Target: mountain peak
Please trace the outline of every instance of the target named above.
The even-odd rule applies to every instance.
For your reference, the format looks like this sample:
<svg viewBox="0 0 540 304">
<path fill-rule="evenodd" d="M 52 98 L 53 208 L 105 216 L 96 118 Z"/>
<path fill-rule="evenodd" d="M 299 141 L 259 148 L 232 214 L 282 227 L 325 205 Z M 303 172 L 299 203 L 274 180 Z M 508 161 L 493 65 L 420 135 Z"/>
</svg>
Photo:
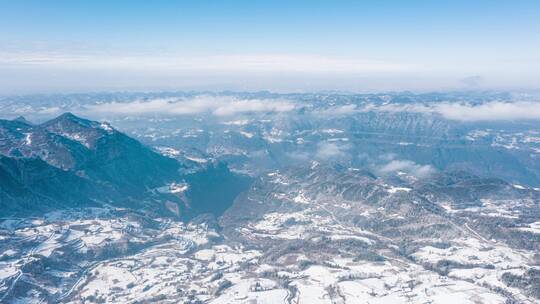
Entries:
<svg viewBox="0 0 540 304">
<path fill-rule="evenodd" d="M 77 122 L 85 121 L 89 121 L 74 114 L 70 112 L 65 112 L 56 118 L 56 119 L 61 120 L 67 120 Z"/>
<path fill-rule="evenodd" d="M 47 128 L 61 125 L 63 128 L 69 126 L 74 126 L 87 128 L 91 128 L 96 127 L 97 123 L 87 119 L 82 118 L 70 112 L 67 112 L 57 117 L 43 123 L 42 126 Z"/>
<path fill-rule="evenodd" d="M 11 121 L 19 122 L 30 125 L 31 125 L 33 124 L 29 121 L 23 116 L 19 116 L 14 119 Z"/>
<path fill-rule="evenodd" d="M 100 127 L 100 123 L 82 118 L 79 117 L 69 112 L 67 112 L 59 116 L 40 125 L 42 127 L 47 131 L 79 142 L 88 148 L 93 148 L 97 140 L 108 134 L 111 134 L 111 131 L 108 131 Z"/>
<path fill-rule="evenodd" d="M 64 112 L 64 113 L 58 116 L 58 117 L 71 118 L 79 118 L 71 112 Z"/>
</svg>

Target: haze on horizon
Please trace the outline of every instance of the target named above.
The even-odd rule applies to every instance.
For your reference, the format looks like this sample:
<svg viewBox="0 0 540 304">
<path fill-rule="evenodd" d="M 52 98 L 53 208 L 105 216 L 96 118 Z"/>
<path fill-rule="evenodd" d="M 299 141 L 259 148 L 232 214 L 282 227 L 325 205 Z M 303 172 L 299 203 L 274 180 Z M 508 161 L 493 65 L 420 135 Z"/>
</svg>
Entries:
<svg viewBox="0 0 540 304">
<path fill-rule="evenodd" d="M 15 94 L 109 90 L 238 90 L 309 91 L 332 90 L 355 91 L 481 89 L 523 90 L 540 90 L 540 1 L 389 1 L 237 1 L 231 2 L 209 1 L 31 1 L 0 1 L 0 94 Z"/>
</svg>

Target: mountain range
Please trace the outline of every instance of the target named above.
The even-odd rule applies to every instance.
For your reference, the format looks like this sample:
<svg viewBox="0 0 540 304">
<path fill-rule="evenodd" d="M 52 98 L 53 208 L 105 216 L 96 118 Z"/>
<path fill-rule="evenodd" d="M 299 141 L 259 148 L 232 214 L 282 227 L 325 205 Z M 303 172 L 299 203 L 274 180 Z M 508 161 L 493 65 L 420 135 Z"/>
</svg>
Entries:
<svg viewBox="0 0 540 304">
<path fill-rule="evenodd" d="M 539 303 L 540 296 L 540 142 L 537 121 L 463 121 L 430 111 L 446 105 L 474 110 L 499 104 L 509 94 L 418 94 L 400 93 L 376 94 L 291 94 L 226 92 L 221 94 L 173 93 L 59 95 L 48 98 L 0 98 L 0 110 L 15 114 L 0 122 L 0 303 L 273 303 L 471 303 Z M 51 118 L 50 111 L 58 109 L 88 114 L 89 120 L 67 113 Z M 149 105 L 167 108 L 167 112 L 133 113 Z"/>
</svg>

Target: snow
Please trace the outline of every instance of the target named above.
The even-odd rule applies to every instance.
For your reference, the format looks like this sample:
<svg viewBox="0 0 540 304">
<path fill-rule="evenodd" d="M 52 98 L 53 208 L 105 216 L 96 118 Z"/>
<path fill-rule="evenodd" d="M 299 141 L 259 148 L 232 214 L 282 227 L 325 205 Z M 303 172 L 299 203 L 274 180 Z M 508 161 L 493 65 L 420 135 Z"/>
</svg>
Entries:
<svg viewBox="0 0 540 304">
<path fill-rule="evenodd" d="M 110 293 L 112 288 L 117 288 L 126 289 L 129 284 L 136 281 L 136 277 L 127 269 L 106 265 L 100 266 L 94 269 L 92 273 L 94 277 L 82 290 L 81 295 L 84 297 L 90 296 L 97 293 Z"/>
<path fill-rule="evenodd" d="M 282 303 L 285 304 L 288 293 L 285 289 L 279 289 L 277 285 L 274 281 L 266 279 L 246 279 L 235 283 L 234 286 L 225 291 L 223 295 L 209 302 L 215 304 L 243 303 L 278 304 Z"/>
<path fill-rule="evenodd" d="M 25 145 L 31 145 L 32 143 L 32 135 L 34 134 L 30 133 L 24 133 L 25 135 Z"/>
<path fill-rule="evenodd" d="M 272 178 L 270 181 L 272 183 L 280 184 L 285 185 L 289 185 L 289 182 L 288 182 L 286 177 L 278 172 L 279 171 L 274 172 L 271 172 L 266 175 Z"/>
<path fill-rule="evenodd" d="M 197 251 L 194 255 L 195 258 L 199 260 L 208 261 L 210 261 L 214 259 L 215 257 L 215 251 L 211 249 L 202 249 L 204 250 Z"/>
<path fill-rule="evenodd" d="M 195 298 L 206 303 L 285 303 L 290 291 L 280 285 L 283 280 L 289 281 L 291 286 L 297 286 L 298 292 L 292 302 L 303 303 L 447 303 L 453 298 L 454 303 L 504 303 L 504 299 L 484 286 L 506 287 L 499 279 L 503 272 L 522 274 L 525 269 L 521 268 L 530 256 L 498 244 L 488 244 L 476 238 L 456 239 L 448 249 L 425 246 L 413 254 L 415 258 L 427 263 L 448 259 L 466 262 L 475 262 L 475 257 L 495 265 L 495 269 L 480 268 L 454 269 L 445 277 L 439 275 L 407 260 L 390 257 L 385 262 L 369 262 L 341 256 L 315 258 L 309 252 L 284 254 L 274 261 L 263 260 L 261 251 L 247 249 L 240 244 L 230 245 L 209 243 L 207 235 L 216 232 L 193 223 L 184 224 L 164 219 L 161 234 L 171 237 L 167 243 L 149 247 L 132 255 L 108 260 L 97 261 L 73 286 L 73 293 L 86 297 L 96 295 L 111 303 L 129 303 L 137 301 L 151 301 L 155 296 L 164 295 L 173 299 L 182 292 L 191 291 L 196 293 Z M 73 219 L 69 224 L 53 225 L 46 220 L 34 221 L 33 229 L 19 228 L 24 236 L 46 236 L 35 249 L 40 252 L 53 251 L 53 247 L 59 243 L 58 236 L 64 235 L 64 243 L 80 242 L 85 246 L 103 246 L 108 243 L 122 240 L 129 236 L 121 232 L 130 226 L 134 233 L 143 227 L 127 218 L 114 217 L 109 219 Z M 316 208 L 315 204 L 299 205 L 308 209 L 295 212 L 265 214 L 261 220 L 250 224 L 247 229 L 254 236 L 271 236 L 282 239 L 292 237 L 300 239 L 310 231 L 324 232 L 331 240 L 354 239 L 373 244 L 373 240 L 358 234 L 352 227 L 342 227 L 332 218 L 333 210 L 313 212 L 308 208 Z M 0 261 L 0 279 L 12 278 L 19 273 L 19 264 L 4 261 Z M 231 281 L 231 286 L 224 289 L 214 299 L 212 293 L 223 280 Z M 283 223 L 292 218 L 302 223 L 283 227 Z M 301 261 L 316 263 L 303 270 L 298 267 Z M 69 278 L 72 274 L 59 271 L 56 277 Z M 139 238 L 136 233 L 129 235 L 130 241 L 137 242 Z M 540 227 L 540 222 L 534 222 L 529 227 Z M 223 277 L 214 276 L 219 271 Z M 19 254 L 13 250 L 10 254 Z"/>
<path fill-rule="evenodd" d="M 522 142 L 527 143 L 540 143 L 540 137 L 528 136 L 527 136 L 523 138 Z"/>
<path fill-rule="evenodd" d="M 175 182 L 168 184 L 168 185 L 157 188 L 156 190 L 161 193 L 174 193 L 174 194 L 178 193 L 182 193 L 188 190 L 189 189 L 189 185 L 186 183 L 174 183 Z"/>
<path fill-rule="evenodd" d="M 505 269 L 519 267 L 524 264 L 527 259 L 532 257 L 528 254 L 512 249 L 507 246 L 502 244 L 488 243 L 484 240 L 473 238 L 454 239 L 455 245 L 445 249 L 428 246 L 422 247 L 412 255 L 415 259 L 421 262 L 434 264 L 441 260 L 448 260 L 463 264 L 476 264 L 479 260 L 485 265 L 495 265 L 494 272 L 498 269 Z"/>
<path fill-rule="evenodd" d="M 201 163 L 205 163 L 209 161 L 206 159 L 196 157 L 192 156 L 186 156 L 186 159 L 190 160 L 194 162 Z"/>
<path fill-rule="evenodd" d="M 17 255 L 17 251 L 16 251 L 12 249 L 8 249 L 6 250 L 2 253 L 0 255 L 0 259 L 7 257 L 10 257 L 15 255 L 16 253 Z"/>
<path fill-rule="evenodd" d="M 106 122 L 102 122 L 100 125 L 100 128 L 106 131 L 107 131 L 107 133 L 111 134 L 113 131 L 113 129 L 110 124 Z"/>
<path fill-rule="evenodd" d="M 9 278 L 17 274 L 18 272 L 18 268 L 14 265 L 10 263 L 0 262 L 0 279 L 4 279 Z"/>
<path fill-rule="evenodd" d="M 330 270 L 330 268 L 322 266 L 316 265 L 317 266 L 312 266 L 301 273 L 307 276 L 312 280 L 316 282 L 322 286 L 327 286 L 333 284 L 336 280 L 338 271 L 334 271 Z"/>
<path fill-rule="evenodd" d="M 296 203 L 305 204 L 309 204 L 309 201 L 305 196 L 303 192 L 299 192 L 293 199 L 294 202 Z"/>
<path fill-rule="evenodd" d="M 330 298 L 324 289 L 324 287 L 319 285 L 315 285 L 311 282 L 306 280 L 306 281 L 295 282 L 295 286 L 297 287 L 299 294 L 298 298 L 300 303 L 308 303 L 329 304 L 333 304 Z"/>
<path fill-rule="evenodd" d="M 55 238 L 51 237 L 37 246 L 34 250 L 35 250 L 35 253 L 46 257 L 50 256 L 54 250 L 61 247 L 61 245 Z"/>
<path fill-rule="evenodd" d="M 398 187 L 388 186 L 387 192 L 388 191 L 390 193 L 405 192 L 409 192 L 413 189 L 410 188 L 404 187 Z"/>
<path fill-rule="evenodd" d="M 85 147 L 90 148 L 90 144 L 88 143 L 87 138 L 79 133 L 61 133 L 60 135 L 62 136 L 78 142 L 85 146 Z"/>
<path fill-rule="evenodd" d="M 243 131 L 239 131 L 240 134 L 247 138 L 252 138 L 254 135 L 255 134 Z"/>
<path fill-rule="evenodd" d="M 249 120 L 235 120 L 233 121 L 227 121 L 222 123 L 225 125 L 233 125 L 240 126 L 248 124 L 251 121 Z"/>
<path fill-rule="evenodd" d="M 156 147 L 154 148 L 162 154 L 162 155 L 170 157 L 176 157 L 180 155 L 180 151 L 170 147 Z"/>
<path fill-rule="evenodd" d="M 475 141 L 481 138 L 486 137 L 490 135 L 489 131 L 485 130 L 476 130 L 469 132 L 465 138 L 470 141 Z"/>
<path fill-rule="evenodd" d="M 364 242 L 369 245 L 371 245 L 375 242 L 374 241 L 368 238 L 360 236 L 354 235 L 333 235 L 329 238 L 331 238 L 331 240 L 356 240 Z"/>
<path fill-rule="evenodd" d="M 539 221 L 528 224 L 528 227 L 523 227 L 517 228 L 521 231 L 523 231 L 530 232 L 536 234 L 540 234 L 540 221 Z"/>
<path fill-rule="evenodd" d="M 281 138 L 267 135 L 266 135 L 262 137 L 264 138 L 262 139 L 264 139 L 270 143 L 280 143 L 284 141 Z"/>
<path fill-rule="evenodd" d="M 342 138 L 331 138 L 326 140 L 329 142 L 335 142 L 340 141 L 344 142 L 349 141 L 349 138 L 345 138 L 346 137 Z"/>
<path fill-rule="evenodd" d="M 320 130 L 321 133 L 330 134 L 340 134 L 344 133 L 344 131 L 339 129 L 335 129 L 329 128 L 331 129 L 324 129 Z"/>
<path fill-rule="evenodd" d="M 433 290 L 434 294 L 430 296 L 433 303 L 440 304 L 450 304 L 461 303 L 465 304 L 488 303 L 506 303 L 506 299 L 499 295 L 490 292 L 471 283 L 465 282 L 459 282 L 459 284 L 452 286 L 437 288 Z"/>
<path fill-rule="evenodd" d="M 179 184 L 173 183 L 169 186 L 170 192 L 171 193 L 181 193 L 187 191 L 189 187 L 189 185 L 184 183 L 183 184 Z"/>
<path fill-rule="evenodd" d="M 354 280 L 347 280 L 337 283 L 338 287 L 345 299 L 345 303 L 447 303 L 450 299 L 455 301 L 451 303 L 504 303 L 505 299 L 499 295 L 491 293 L 489 289 L 464 281 L 450 279 L 425 272 L 419 268 L 410 270 L 417 271 L 412 277 L 402 272 L 391 272 L 387 270 L 380 271 L 377 276 Z M 409 284 L 416 282 L 416 284 Z"/>
</svg>

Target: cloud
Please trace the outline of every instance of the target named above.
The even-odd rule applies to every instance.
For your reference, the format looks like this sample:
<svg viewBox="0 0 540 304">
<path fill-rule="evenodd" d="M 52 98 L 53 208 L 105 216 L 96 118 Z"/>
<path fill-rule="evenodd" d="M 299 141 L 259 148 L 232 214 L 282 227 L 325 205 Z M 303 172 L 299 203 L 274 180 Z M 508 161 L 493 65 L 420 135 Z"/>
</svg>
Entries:
<svg viewBox="0 0 540 304">
<path fill-rule="evenodd" d="M 438 114 L 447 119 L 462 121 L 489 121 L 512 120 L 540 120 L 540 102 L 528 101 L 505 102 L 499 101 L 495 101 L 474 105 L 466 103 L 451 103 L 445 102 L 429 105 L 419 104 L 397 105 L 399 104 L 375 105 L 371 104 L 363 107 L 360 111 L 363 112 L 375 111 L 388 112 L 406 112 L 432 114 Z"/>
<path fill-rule="evenodd" d="M 390 72 L 408 71 L 413 67 L 407 64 L 356 58 L 337 57 L 305 54 L 253 54 L 231 55 L 185 56 L 173 53 L 135 54 L 128 54 L 114 55 L 103 53 L 86 54 L 82 53 L 31 52 L 0 52 L 0 66 L 33 66 L 63 68 L 117 69 L 126 70 L 183 71 L 248 72 L 298 72 L 307 73 L 320 72 L 345 73 Z"/>
<path fill-rule="evenodd" d="M 322 142 L 318 144 L 317 149 L 315 156 L 318 159 L 327 160 L 329 159 L 344 158 L 348 156 L 348 150 L 352 147 L 348 144 L 340 144 L 332 142 Z"/>
<path fill-rule="evenodd" d="M 475 76 L 471 76 L 460 79 L 460 82 L 466 86 L 468 88 L 475 88 L 479 86 L 484 80 L 483 77 L 476 75 Z"/>
<path fill-rule="evenodd" d="M 515 102 L 511 103 L 507 102 L 491 102 L 479 105 L 457 104 L 444 103 L 436 106 L 434 110 L 446 118 L 454 120 L 471 121 L 509 120 L 530 119 L 540 119 L 540 102 Z"/>
<path fill-rule="evenodd" d="M 312 153 L 296 150 L 296 151 L 289 152 L 285 152 L 285 156 L 292 162 L 297 163 L 302 163 L 310 161 L 314 158 L 313 157 Z"/>
<path fill-rule="evenodd" d="M 61 112 L 61 108 L 56 106 L 52 106 L 54 107 L 49 107 L 40 109 L 38 112 L 40 114 L 55 114 Z"/>
<path fill-rule="evenodd" d="M 295 105 L 290 102 L 285 100 L 269 99 L 239 99 L 235 97 L 221 96 L 197 96 L 190 99 L 180 99 L 176 98 L 168 99 L 155 99 L 147 101 L 118 102 L 105 103 L 85 106 L 87 111 L 93 113 L 119 115 L 150 115 L 154 114 L 165 115 L 183 115 L 209 113 L 218 116 L 228 116 L 245 113 L 272 112 L 286 112 L 294 109 Z"/>
<path fill-rule="evenodd" d="M 403 160 L 395 159 L 377 168 L 376 170 L 379 174 L 384 175 L 393 173 L 398 172 L 404 172 L 419 178 L 423 178 L 428 177 L 436 171 L 431 165 L 421 165 L 414 162 L 410 160 Z"/>
</svg>

